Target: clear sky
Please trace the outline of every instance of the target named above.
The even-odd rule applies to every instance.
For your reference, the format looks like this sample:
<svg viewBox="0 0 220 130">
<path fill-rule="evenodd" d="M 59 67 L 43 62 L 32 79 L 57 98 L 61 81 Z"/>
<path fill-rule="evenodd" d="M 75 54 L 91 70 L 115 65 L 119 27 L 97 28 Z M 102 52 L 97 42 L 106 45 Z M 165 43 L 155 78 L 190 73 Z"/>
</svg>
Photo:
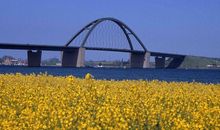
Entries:
<svg viewBox="0 0 220 130">
<path fill-rule="evenodd" d="M 0 0 L 0 42 L 19 43 L 41 43 L 61 45 L 65 44 L 71 36 L 88 23 L 98 18 L 107 17 L 114 17 L 124 22 L 136 33 L 146 46 L 148 50 L 191 55 L 195 55 L 212 57 L 216 57 L 220 58 L 220 0 Z M 25 54 L 15 51 L 2 51 L 1 49 L 0 55 L 10 54 L 23 57 Z"/>
</svg>

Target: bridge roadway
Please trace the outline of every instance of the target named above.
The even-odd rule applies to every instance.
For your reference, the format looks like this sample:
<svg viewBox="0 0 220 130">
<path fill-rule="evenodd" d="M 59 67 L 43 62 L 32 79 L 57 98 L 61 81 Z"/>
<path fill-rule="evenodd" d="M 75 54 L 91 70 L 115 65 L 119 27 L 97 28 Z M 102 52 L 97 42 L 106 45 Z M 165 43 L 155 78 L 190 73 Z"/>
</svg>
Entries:
<svg viewBox="0 0 220 130">
<path fill-rule="evenodd" d="M 0 49 L 7 49 L 24 50 L 41 50 L 50 51 L 72 51 L 79 48 L 80 47 L 73 47 L 67 46 L 69 47 L 53 45 L 29 44 L 10 43 L 0 43 Z M 122 52 L 133 53 L 145 53 L 144 51 L 138 50 L 121 49 L 109 48 L 103 48 L 87 47 L 83 47 L 87 50 L 91 50 L 108 51 Z M 160 52 L 156 52 L 150 51 L 150 56 L 161 57 L 169 57 L 174 58 L 179 57 L 183 57 L 186 55 L 176 54 L 166 53 Z"/>
</svg>

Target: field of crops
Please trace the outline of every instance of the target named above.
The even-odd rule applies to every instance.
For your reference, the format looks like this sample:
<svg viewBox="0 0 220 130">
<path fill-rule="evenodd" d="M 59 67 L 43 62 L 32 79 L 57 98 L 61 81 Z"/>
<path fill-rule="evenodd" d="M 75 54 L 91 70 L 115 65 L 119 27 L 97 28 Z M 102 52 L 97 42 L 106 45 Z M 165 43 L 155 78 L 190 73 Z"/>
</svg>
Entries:
<svg viewBox="0 0 220 130">
<path fill-rule="evenodd" d="M 87 75 L 85 79 L 76 78 L 72 76 L 64 77 L 56 77 L 44 74 L 38 75 L 7 74 L 5 75 L 0 75 L 0 129 L 11 129 L 11 130 L 24 128 L 37 129 L 53 129 L 57 128 L 68 129 L 79 129 L 83 128 L 90 129 L 171 129 L 220 129 L 220 84 L 209 84 L 176 82 L 146 81 L 117 81 L 95 80 Z"/>
</svg>

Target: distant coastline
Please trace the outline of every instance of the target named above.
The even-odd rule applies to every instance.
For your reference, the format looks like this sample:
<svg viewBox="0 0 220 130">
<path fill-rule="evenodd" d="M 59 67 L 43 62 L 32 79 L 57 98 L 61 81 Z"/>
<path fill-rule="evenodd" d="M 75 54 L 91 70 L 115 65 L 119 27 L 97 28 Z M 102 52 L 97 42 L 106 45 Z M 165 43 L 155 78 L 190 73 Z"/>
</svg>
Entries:
<svg viewBox="0 0 220 130">
<path fill-rule="evenodd" d="M 220 58 L 212 58 L 193 56 L 186 56 L 186 57 L 183 62 L 178 69 L 220 69 Z M 105 60 L 101 61 L 86 61 L 85 63 L 85 67 L 90 68 L 129 68 L 129 61 L 122 60 L 118 60 L 108 61 Z M 27 60 L 25 59 L 17 58 L 10 56 L 4 56 L 0 58 L 0 66 L 27 66 Z M 41 62 L 41 66 L 61 66 L 61 62 L 60 59 L 56 58 L 48 58 L 50 59 L 42 60 Z M 150 68 L 155 68 L 155 63 L 156 62 L 152 61 L 150 63 Z M 166 59 L 166 65 L 169 64 L 170 60 L 173 60 L 171 59 Z"/>
</svg>

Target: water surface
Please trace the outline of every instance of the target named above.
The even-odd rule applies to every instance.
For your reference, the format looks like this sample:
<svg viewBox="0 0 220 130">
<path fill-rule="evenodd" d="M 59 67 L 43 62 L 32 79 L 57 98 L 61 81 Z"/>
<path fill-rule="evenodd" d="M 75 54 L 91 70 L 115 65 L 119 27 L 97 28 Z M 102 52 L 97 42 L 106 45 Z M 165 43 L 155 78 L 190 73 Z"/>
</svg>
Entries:
<svg viewBox="0 0 220 130">
<path fill-rule="evenodd" d="M 200 69 L 132 69 L 110 68 L 73 68 L 51 67 L 36 67 L 16 66 L 0 66 L 0 72 L 1 74 L 10 73 L 16 73 L 29 74 L 34 73 L 38 74 L 41 73 L 45 73 L 56 76 L 64 76 L 73 75 L 77 77 L 83 77 L 87 73 L 91 73 L 97 79 L 105 79 L 112 80 L 110 79 L 119 80 L 127 80 L 125 79 L 132 80 L 153 80 L 174 81 L 182 81 L 191 82 L 196 81 L 194 82 L 211 83 L 220 83 L 220 70 L 208 69 L 204 70 Z"/>
</svg>

